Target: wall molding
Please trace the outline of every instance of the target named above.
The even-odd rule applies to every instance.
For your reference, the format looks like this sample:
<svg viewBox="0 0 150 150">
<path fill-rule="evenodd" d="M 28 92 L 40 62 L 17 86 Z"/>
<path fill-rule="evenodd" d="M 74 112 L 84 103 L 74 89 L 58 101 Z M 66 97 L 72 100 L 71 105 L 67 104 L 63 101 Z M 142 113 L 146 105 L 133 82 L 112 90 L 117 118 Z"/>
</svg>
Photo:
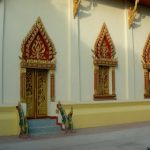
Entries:
<svg viewBox="0 0 150 150">
<path fill-rule="evenodd" d="M 4 0 L 1 0 L 0 3 L 0 23 L 1 21 L 0 28 L 0 40 L 1 38 L 0 43 L 0 105 L 2 102 L 2 104 L 4 103 L 3 96 L 3 57 L 4 53 L 3 55 L 4 45 L 4 21 L 5 17 L 4 19 L 5 15 L 5 8 L 4 4 L 5 4 Z"/>
</svg>

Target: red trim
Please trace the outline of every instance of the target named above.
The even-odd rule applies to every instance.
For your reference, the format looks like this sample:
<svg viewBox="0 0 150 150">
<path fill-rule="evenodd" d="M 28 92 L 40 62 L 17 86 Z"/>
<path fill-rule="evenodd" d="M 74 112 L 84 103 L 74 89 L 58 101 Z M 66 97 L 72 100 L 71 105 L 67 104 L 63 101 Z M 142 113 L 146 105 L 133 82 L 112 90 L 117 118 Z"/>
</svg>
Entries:
<svg viewBox="0 0 150 150">
<path fill-rule="evenodd" d="M 35 44 L 35 42 L 37 39 L 37 37 L 40 37 L 39 41 L 44 45 L 41 46 L 44 46 L 45 50 L 42 54 L 39 59 L 42 60 L 46 60 L 51 61 L 54 57 L 53 51 L 52 51 L 48 45 L 50 42 L 49 43 L 45 41 L 48 40 L 44 38 L 42 33 L 41 32 L 39 28 L 38 27 L 38 31 L 34 37 L 34 39 L 32 40 L 33 36 L 34 32 L 33 34 L 34 31 L 33 30 L 31 34 L 25 42 L 24 45 L 24 50 L 22 56 L 22 58 L 26 60 L 28 59 L 37 60 L 38 58 L 37 59 L 35 55 L 35 58 L 32 58 L 33 55 L 34 57 L 34 51 L 32 49 L 33 44 Z M 53 47 L 52 43 L 51 45 L 50 45 L 52 49 Z M 31 44 L 30 41 L 32 41 L 32 42 Z M 30 43 L 30 45 L 28 44 Z"/>
<path fill-rule="evenodd" d="M 58 116 L 47 116 L 47 118 L 54 119 L 56 120 L 56 124 L 61 127 L 61 130 L 65 130 L 62 128 L 62 123 L 59 123 L 58 120 Z"/>
<path fill-rule="evenodd" d="M 56 119 L 56 124 L 60 126 L 63 126 L 61 125 L 63 124 L 58 122 L 58 117 L 56 116 L 48 116 L 48 118 L 52 119 Z"/>
</svg>

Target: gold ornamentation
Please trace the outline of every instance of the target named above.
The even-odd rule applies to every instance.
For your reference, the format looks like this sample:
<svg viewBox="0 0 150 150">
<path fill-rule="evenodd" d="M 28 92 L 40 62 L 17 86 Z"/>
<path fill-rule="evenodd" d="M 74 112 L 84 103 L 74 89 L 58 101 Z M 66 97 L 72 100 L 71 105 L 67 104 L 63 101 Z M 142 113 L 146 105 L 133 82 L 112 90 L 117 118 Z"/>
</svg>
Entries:
<svg viewBox="0 0 150 150">
<path fill-rule="evenodd" d="M 56 53 L 54 45 L 52 41 L 49 37 L 41 20 L 39 16 L 35 24 L 33 25 L 31 30 L 23 41 L 22 44 L 21 51 L 22 49 L 22 57 L 20 57 L 22 61 L 27 61 L 33 59 L 31 60 L 39 61 L 43 61 L 48 64 L 55 63 L 55 57 Z"/>
<path fill-rule="evenodd" d="M 99 89 L 99 95 L 108 95 L 109 93 L 109 67 L 100 66 L 99 69 L 99 86 L 100 84 Z"/>
<path fill-rule="evenodd" d="M 26 102 L 26 68 L 20 68 L 20 92 L 21 102 Z"/>
<path fill-rule="evenodd" d="M 81 0 L 73 0 L 73 14 L 74 18 L 75 18 L 78 12 L 79 7 L 81 2 Z"/>
<path fill-rule="evenodd" d="M 94 61 L 94 64 L 101 65 L 109 66 L 113 65 L 111 66 L 116 66 L 117 64 L 117 59 L 115 58 L 114 57 L 116 53 L 115 51 L 115 47 L 108 31 L 106 24 L 104 23 L 103 25 L 100 33 L 96 40 L 94 47 L 94 51 L 93 49 L 92 51 L 94 55 L 92 56 Z"/>
<path fill-rule="evenodd" d="M 135 3 L 133 10 L 131 7 L 130 7 L 128 11 L 128 21 L 129 29 L 131 27 L 134 21 L 136 16 L 137 16 L 137 6 L 139 2 L 139 0 L 136 0 Z"/>
<path fill-rule="evenodd" d="M 110 94 L 109 85 L 109 71 L 111 68 L 112 67 L 116 67 L 118 63 L 117 59 L 113 57 L 116 55 L 114 54 L 116 54 L 114 45 L 107 28 L 106 24 L 104 23 L 102 27 L 101 31 L 97 39 L 96 40 L 94 47 L 94 50 L 92 50 L 93 54 L 94 72 L 94 98 L 97 99 L 103 99 L 108 98 L 106 99 L 111 99 L 116 97 L 115 90 L 115 70 L 113 70 L 112 77 L 112 94 Z"/>
<path fill-rule="evenodd" d="M 27 78 L 26 93 L 27 111 L 27 116 L 30 118 L 35 118 L 40 117 L 47 116 L 47 70 L 43 69 L 27 69 Z"/>
<path fill-rule="evenodd" d="M 26 73 L 26 68 L 21 68 L 21 73 Z"/>
<path fill-rule="evenodd" d="M 41 39 L 39 35 L 35 38 L 35 40 L 31 48 L 32 52 L 33 52 L 31 56 L 32 60 L 33 59 L 37 58 L 35 59 L 37 60 L 41 59 L 39 58 L 45 59 L 44 52 L 46 51 L 45 48 L 44 44 Z"/>
<path fill-rule="evenodd" d="M 38 81 L 37 88 L 37 115 L 38 117 L 42 116 L 46 116 L 47 114 L 47 70 L 39 70 L 37 74 L 37 83 Z"/>
<path fill-rule="evenodd" d="M 34 93 L 32 92 L 36 91 L 34 89 L 34 83 L 33 78 L 34 80 L 34 75 L 32 71 L 32 69 L 27 69 L 26 78 L 26 97 L 27 111 L 27 117 L 35 118 L 33 117 L 35 117 L 34 114 L 35 110 L 34 103 Z"/>
<path fill-rule="evenodd" d="M 146 67 L 146 65 L 149 66 L 150 66 L 150 32 L 148 36 L 148 37 L 143 50 L 143 57 L 142 55 L 143 59 L 143 63 Z"/>
<path fill-rule="evenodd" d="M 112 95 L 115 95 L 115 67 L 112 67 Z"/>
<path fill-rule="evenodd" d="M 150 82 L 148 81 L 150 81 L 149 77 L 150 71 L 150 32 L 149 34 L 143 50 L 143 57 L 142 55 L 143 59 L 143 62 L 142 60 L 144 71 L 144 77 L 145 91 L 144 97 L 146 98 L 150 98 Z"/>
<path fill-rule="evenodd" d="M 51 71 L 55 72 L 56 65 L 56 61 L 55 57 L 56 53 L 54 45 L 52 41 L 47 34 L 43 24 L 40 18 L 41 17 L 39 17 L 36 22 L 32 27 L 32 28 L 24 40 L 23 40 L 21 49 L 22 53 L 22 57 L 19 57 L 21 61 L 20 65 L 21 69 L 20 74 L 20 90 L 21 100 L 27 103 L 27 116 L 31 118 L 42 117 L 47 115 L 47 71 L 49 70 L 53 70 Z M 53 79 L 51 83 L 51 89 L 53 89 L 51 95 L 53 95 L 53 100 L 54 102 L 55 89 L 54 91 L 55 85 L 55 74 L 53 74 Z"/>
<path fill-rule="evenodd" d="M 93 63 L 96 65 L 107 66 L 116 66 L 118 62 L 117 63 L 117 59 L 96 59 L 96 57 Z"/>
<path fill-rule="evenodd" d="M 21 63 L 21 67 L 28 68 L 39 68 L 40 69 L 41 68 L 46 69 L 50 69 L 55 70 L 56 64 L 55 66 L 55 62 L 50 62 L 46 60 L 35 60 L 29 59 L 26 61 L 27 60 L 22 60 Z"/>
<path fill-rule="evenodd" d="M 50 79 L 51 87 L 50 90 L 51 88 L 50 94 L 51 92 L 51 101 L 55 101 L 55 74 L 54 70 L 51 70 L 50 73 Z"/>
</svg>

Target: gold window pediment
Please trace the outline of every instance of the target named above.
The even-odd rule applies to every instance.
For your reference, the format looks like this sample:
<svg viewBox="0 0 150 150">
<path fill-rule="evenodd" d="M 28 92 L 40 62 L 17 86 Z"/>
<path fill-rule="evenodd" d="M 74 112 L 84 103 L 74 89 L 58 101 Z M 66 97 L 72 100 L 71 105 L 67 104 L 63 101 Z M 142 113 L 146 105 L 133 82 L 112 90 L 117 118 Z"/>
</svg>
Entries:
<svg viewBox="0 0 150 150">
<path fill-rule="evenodd" d="M 92 50 L 93 54 L 94 72 L 94 100 L 103 99 L 114 99 L 116 98 L 115 87 L 115 69 L 113 69 L 117 66 L 118 62 L 116 58 L 115 59 L 116 50 L 115 52 L 115 47 L 112 40 L 108 30 L 106 24 L 104 23 L 100 32 L 100 33 L 97 38 L 94 46 L 94 50 Z M 112 86 L 110 89 L 110 81 Z M 110 80 L 111 78 L 111 82 Z"/>
<path fill-rule="evenodd" d="M 44 68 L 48 68 L 52 66 L 54 66 L 55 62 L 55 58 L 56 52 L 54 45 L 52 41 L 48 35 L 42 22 L 40 18 L 41 17 L 38 17 L 35 23 L 32 27 L 30 31 L 25 38 L 22 43 L 21 49 L 22 53 L 22 55 L 21 60 L 22 58 L 21 66 L 24 67 L 38 68 L 42 67 Z"/>
</svg>

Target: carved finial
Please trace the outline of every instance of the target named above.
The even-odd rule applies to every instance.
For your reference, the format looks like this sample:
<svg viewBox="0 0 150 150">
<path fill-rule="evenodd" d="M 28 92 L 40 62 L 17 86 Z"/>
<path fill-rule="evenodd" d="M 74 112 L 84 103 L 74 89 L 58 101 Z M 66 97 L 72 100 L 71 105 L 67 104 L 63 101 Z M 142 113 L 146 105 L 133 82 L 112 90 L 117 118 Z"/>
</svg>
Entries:
<svg viewBox="0 0 150 150">
<path fill-rule="evenodd" d="M 150 32 L 149 34 L 145 44 L 143 51 L 143 57 L 142 55 L 144 63 L 147 64 L 147 63 L 150 64 Z"/>
<path fill-rule="evenodd" d="M 74 19 L 77 14 L 81 1 L 82 0 L 73 0 L 73 13 Z"/>
<path fill-rule="evenodd" d="M 137 6 L 139 2 L 139 0 L 136 0 L 135 3 L 134 7 L 132 10 L 131 6 L 128 11 L 128 21 L 129 29 L 131 27 L 134 21 L 137 14 Z"/>
<path fill-rule="evenodd" d="M 115 47 L 111 38 L 109 32 L 107 28 L 106 23 L 103 23 L 103 25 L 101 29 L 100 33 L 97 38 L 94 46 L 94 50 L 92 50 L 92 51 L 94 55 L 94 57 L 92 58 L 99 59 L 114 59 L 115 53 Z"/>
</svg>

